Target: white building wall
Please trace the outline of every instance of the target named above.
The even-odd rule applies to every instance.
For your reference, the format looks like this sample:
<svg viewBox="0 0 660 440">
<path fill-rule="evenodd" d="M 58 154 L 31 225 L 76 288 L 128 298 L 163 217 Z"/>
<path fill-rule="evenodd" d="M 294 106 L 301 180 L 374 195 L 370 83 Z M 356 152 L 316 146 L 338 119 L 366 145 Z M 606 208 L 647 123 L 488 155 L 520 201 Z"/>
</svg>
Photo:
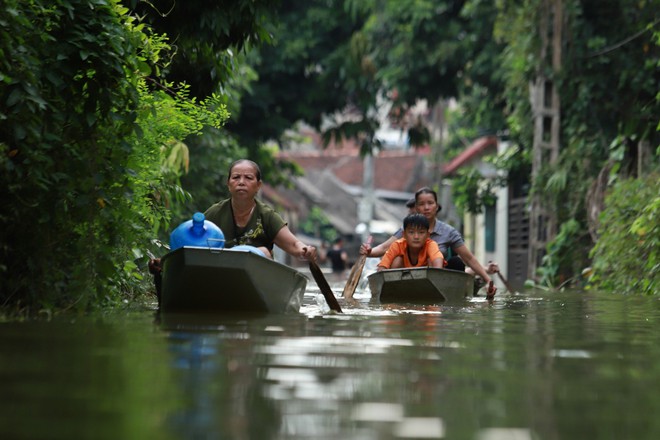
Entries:
<svg viewBox="0 0 660 440">
<path fill-rule="evenodd" d="M 508 196 L 508 187 L 500 188 L 497 192 L 496 217 L 496 242 L 495 251 L 492 256 L 492 261 L 497 262 L 501 273 L 504 274 L 508 273 L 508 207 L 509 203 Z M 499 277 L 497 277 L 499 282 Z"/>
<path fill-rule="evenodd" d="M 464 217 L 463 235 L 467 245 L 480 263 L 485 266 L 491 261 L 496 262 L 499 266 L 501 273 L 504 274 L 508 273 L 508 206 L 509 202 L 508 197 L 508 187 L 499 188 L 495 191 L 497 198 L 496 206 L 495 247 L 495 252 L 486 252 L 486 222 L 484 214 L 473 215 L 468 213 Z M 493 175 L 494 169 L 488 164 L 482 163 L 477 165 L 479 170 L 485 175 Z M 501 154 L 508 146 L 508 142 L 498 142 L 498 153 Z M 505 288 L 498 276 L 492 277 L 499 290 Z"/>
</svg>

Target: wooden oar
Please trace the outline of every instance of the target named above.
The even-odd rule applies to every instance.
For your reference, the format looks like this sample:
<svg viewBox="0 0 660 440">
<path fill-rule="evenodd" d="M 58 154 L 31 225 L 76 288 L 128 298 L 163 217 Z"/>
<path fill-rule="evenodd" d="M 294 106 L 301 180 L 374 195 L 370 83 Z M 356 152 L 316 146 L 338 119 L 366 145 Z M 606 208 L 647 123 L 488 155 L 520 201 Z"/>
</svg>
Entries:
<svg viewBox="0 0 660 440">
<path fill-rule="evenodd" d="M 501 273 L 498 269 L 497 272 L 498 276 L 505 286 L 505 288 L 511 293 L 515 293 L 506 279 Z M 489 260 L 489 266 L 491 262 L 492 263 L 493 262 Z"/>
<path fill-rule="evenodd" d="M 319 267 L 316 262 L 310 259 L 309 262 L 309 267 L 312 274 L 314 278 L 330 309 L 338 312 L 342 314 L 342 310 L 327 281 L 322 271 Z"/>
<path fill-rule="evenodd" d="M 498 276 L 500 279 L 504 284 L 506 288 L 510 293 L 514 293 L 514 292 L 510 285 L 504 276 L 498 271 L 497 272 Z"/>
<path fill-rule="evenodd" d="M 365 255 L 360 255 L 358 259 L 351 269 L 347 282 L 343 291 L 343 297 L 349 299 L 353 297 L 355 291 L 360 279 L 366 260 L 367 256 Z M 371 245 L 372 239 L 370 235 L 367 240 L 367 244 Z"/>
</svg>

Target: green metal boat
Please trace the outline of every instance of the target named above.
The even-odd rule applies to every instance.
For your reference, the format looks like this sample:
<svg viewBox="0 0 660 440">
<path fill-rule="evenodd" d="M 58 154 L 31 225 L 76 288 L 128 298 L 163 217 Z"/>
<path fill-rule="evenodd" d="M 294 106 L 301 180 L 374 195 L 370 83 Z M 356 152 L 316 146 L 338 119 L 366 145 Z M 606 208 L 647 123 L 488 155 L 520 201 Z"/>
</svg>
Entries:
<svg viewBox="0 0 660 440">
<path fill-rule="evenodd" d="M 474 286 L 474 276 L 463 272 L 438 268 L 422 267 L 414 268 L 388 269 L 372 273 L 368 277 L 369 287 L 373 298 L 385 302 L 431 302 L 462 303 L 468 298 L 473 296 Z"/>
<path fill-rule="evenodd" d="M 223 312 L 280 313 L 298 312 L 301 306 L 308 280 L 306 276 L 293 268 L 247 251 L 228 250 L 203 247 L 182 247 L 169 253 L 162 258 L 162 285 L 160 297 L 160 311 L 165 312 L 188 312 L 192 311 Z"/>
</svg>

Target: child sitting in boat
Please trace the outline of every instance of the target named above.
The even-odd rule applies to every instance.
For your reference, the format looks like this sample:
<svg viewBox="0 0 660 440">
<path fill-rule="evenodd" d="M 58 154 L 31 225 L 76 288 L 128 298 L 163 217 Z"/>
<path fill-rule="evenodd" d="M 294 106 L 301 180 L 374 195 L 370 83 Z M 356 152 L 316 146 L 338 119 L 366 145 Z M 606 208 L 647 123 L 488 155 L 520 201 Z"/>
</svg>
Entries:
<svg viewBox="0 0 660 440">
<path fill-rule="evenodd" d="M 393 242 L 386 252 L 377 266 L 377 270 L 414 267 L 430 267 L 443 268 L 445 263 L 443 255 L 436 242 L 430 239 L 430 225 L 428 220 L 423 214 L 411 214 L 403 219 L 403 237 Z"/>
</svg>

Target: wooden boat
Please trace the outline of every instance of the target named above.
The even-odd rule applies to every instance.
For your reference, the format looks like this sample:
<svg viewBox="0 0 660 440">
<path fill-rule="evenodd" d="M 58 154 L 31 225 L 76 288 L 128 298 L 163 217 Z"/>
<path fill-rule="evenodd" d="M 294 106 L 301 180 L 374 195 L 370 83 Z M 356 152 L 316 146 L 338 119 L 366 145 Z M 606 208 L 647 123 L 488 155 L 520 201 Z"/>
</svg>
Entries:
<svg viewBox="0 0 660 440">
<path fill-rule="evenodd" d="M 164 312 L 177 312 L 188 311 L 277 313 L 298 312 L 301 306 L 308 278 L 293 268 L 247 251 L 226 250 L 203 247 L 182 247 L 169 253 L 162 258 L 162 282 L 160 298 L 160 310 Z"/>
<path fill-rule="evenodd" d="M 373 273 L 368 276 L 369 287 L 374 299 L 378 299 L 382 302 L 437 302 L 458 303 L 473 295 L 474 285 L 474 276 L 463 272 L 437 268 L 421 267 L 423 268 L 414 268 L 388 269 Z"/>
</svg>

